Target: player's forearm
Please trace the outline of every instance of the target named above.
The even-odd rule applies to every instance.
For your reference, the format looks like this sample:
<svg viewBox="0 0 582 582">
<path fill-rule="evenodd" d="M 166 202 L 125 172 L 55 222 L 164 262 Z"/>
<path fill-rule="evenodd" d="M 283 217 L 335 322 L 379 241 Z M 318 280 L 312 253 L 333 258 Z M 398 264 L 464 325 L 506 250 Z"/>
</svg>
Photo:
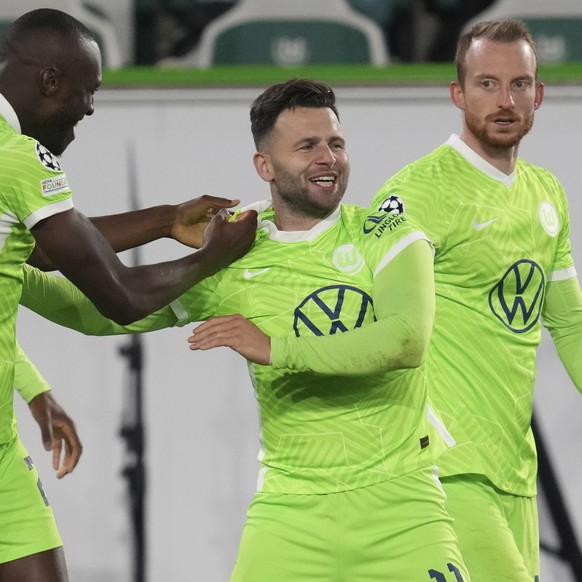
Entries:
<svg viewBox="0 0 582 582">
<path fill-rule="evenodd" d="M 15 357 L 15 367 L 14 388 L 27 403 L 40 394 L 50 390 L 50 386 L 46 380 L 34 365 L 28 358 L 17 342 Z"/>
<path fill-rule="evenodd" d="M 435 303 L 431 247 L 423 240 L 413 243 L 378 274 L 374 282 L 373 299 L 378 321 L 346 333 L 320 337 L 301 337 L 271 338 L 271 355 L 273 366 L 325 374 L 360 375 L 418 367 L 423 361 L 428 350 L 434 317 Z"/>
<path fill-rule="evenodd" d="M 170 205 L 162 205 L 114 215 L 88 218 L 101 233 L 116 252 L 120 252 L 143 245 L 158 239 L 170 236 L 171 230 L 175 217 L 175 207 Z"/>
<path fill-rule="evenodd" d="M 275 367 L 333 375 L 357 376 L 417 367 L 423 362 L 428 344 L 427 337 L 431 334 L 405 319 L 396 316 L 389 319 L 378 321 L 353 331 L 333 336 L 300 338 L 292 337 L 271 337 L 271 349 L 272 363 Z"/>
<path fill-rule="evenodd" d="M 559 356 L 575 386 L 582 392 L 582 294 L 579 283 L 576 277 L 562 281 L 552 282 L 548 284 L 543 313 L 543 321 L 545 326 L 551 334 Z"/>
<path fill-rule="evenodd" d="M 175 206 L 167 205 L 161 205 L 154 207 L 107 216 L 89 218 L 90 222 L 96 227 L 115 252 L 121 252 L 138 247 L 153 241 L 170 236 L 175 217 Z M 53 271 L 57 268 L 38 244 L 37 244 L 27 262 L 31 265 L 44 271 Z"/>
</svg>

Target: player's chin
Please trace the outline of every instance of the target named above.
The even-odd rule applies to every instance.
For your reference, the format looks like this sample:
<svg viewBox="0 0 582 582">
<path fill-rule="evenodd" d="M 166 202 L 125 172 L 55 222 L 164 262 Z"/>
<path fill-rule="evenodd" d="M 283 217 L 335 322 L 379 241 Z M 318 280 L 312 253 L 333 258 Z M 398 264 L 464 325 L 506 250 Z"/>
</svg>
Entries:
<svg viewBox="0 0 582 582">
<path fill-rule="evenodd" d="M 67 135 L 57 140 L 54 140 L 51 146 L 46 146 L 53 155 L 59 157 L 62 155 L 69 145 L 75 139 L 75 135 L 72 129 Z"/>
</svg>

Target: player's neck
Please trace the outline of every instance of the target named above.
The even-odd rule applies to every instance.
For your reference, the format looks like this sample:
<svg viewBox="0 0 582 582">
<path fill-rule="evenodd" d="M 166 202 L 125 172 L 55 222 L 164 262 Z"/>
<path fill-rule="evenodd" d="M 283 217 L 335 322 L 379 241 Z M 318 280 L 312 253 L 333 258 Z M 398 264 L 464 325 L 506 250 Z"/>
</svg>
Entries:
<svg viewBox="0 0 582 582">
<path fill-rule="evenodd" d="M 278 202 L 274 196 L 273 203 L 273 208 L 275 212 L 275 225 L 279 231 L 287 231 L 291 232 L 310 231 L 317 225 L 326 219 L 337 210 L 337 206 L 331 211 L 327 212 L 321 216 L 314 216 L 308 212 L 304 213 L 295 208 L 291 208 L 283 202 Z"/>
<path fill-rule="evenodd" d="M 498 147 L 487 145 L 465 130 L 461 135 L 461 140 L 487 162 L 504 174 L 509 175 L 513 173 L 518 156 L 518 146 L 506 147 Z"/>
<path fill-rule="evenodd" d="M 275 224 L 278 230 L 283 231 L 292 231 L 296 232 L 301 231 L 308 231 L 315 227 L 323 219 L 316 219 L 284 212 L 278 213 L 276 209 L 275 214 Z"/>
</svg>

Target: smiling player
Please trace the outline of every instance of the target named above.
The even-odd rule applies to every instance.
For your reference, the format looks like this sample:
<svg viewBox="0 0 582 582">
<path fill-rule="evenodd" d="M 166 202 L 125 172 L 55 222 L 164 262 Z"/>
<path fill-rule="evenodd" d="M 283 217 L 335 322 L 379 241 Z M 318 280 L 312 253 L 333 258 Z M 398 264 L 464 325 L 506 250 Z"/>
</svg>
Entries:
<svg viewBox="0 0 582 582">
<path fill-rule="evenodd" d="M 340 203 L 348 183 L 349 163 L 333 92 L 327 85 L 305 80 L 294 80 L 271 87 L 257 98 L 251 110 L 251 126 L 257 149 L 253 159 L 258 175 L 269 184 L 273 205 L 260 213 L 256 241 L 247 255 L 192 289 L 170 307 L 128 328 L 119 328 L 104 319 L 65 282 L 30 270 L 23 297 L 23 303 L 55 321 L 95 334 L 149 330 L 226 315 L 239 321 L 246 317 L 269 335 L 315 339 L 332 335 L 352 342 L 325 358 L 313 353 L 286 366 L 250 365 L 250 372 L 260 410 L 261 442 L 258 490 L 248 512 L 232 582 L 281 582 L 340 581 L 465 582 L 469 579 L 435 473 L 434 462 L 445 445 L 427 402 L 427 380 L 422 365 L 433 324 L 434 297 L 431 247 L 425 235 L 404 218 Z"/>
</svg>

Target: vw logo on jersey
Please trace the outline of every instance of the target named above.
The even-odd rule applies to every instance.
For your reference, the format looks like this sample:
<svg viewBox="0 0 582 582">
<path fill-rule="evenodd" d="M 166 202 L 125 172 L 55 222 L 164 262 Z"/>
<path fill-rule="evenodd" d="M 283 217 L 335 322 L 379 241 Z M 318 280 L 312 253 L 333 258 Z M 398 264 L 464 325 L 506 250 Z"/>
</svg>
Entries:
<svg viewBox="0 0 582 582">
<path fill-rule="evenodd" d="M 545 290 L 545 277 L 543 271 L 539 265 L 531 260 L 523 259 L 513 264 L 506 272 L 500 281 L 491 291 L 489 295 L 489 305 L 494 314 L 507 328 L 516 333 L 523 333 L 529 330 L 536 324 L 540 317 Z"/>
<path fill-rule="evenodd" d="M 332 260 L 333 265 L 340 271 L 348 274 L 355 275 L 362 269 L 365 263 L 363 258 L 359 252 L 353 244 L 347 244 L 336 248 L 333 255 Z"/>
<path fill-rule="evenodd" d="M 365 323 L 370 323 L 375 321 L 372 298 L 365 292 L 358 288 L 346 285 L 332 285 L 318 289 L 305 298 L 295 310 L 293 327 L 297 337 L 304 335 L 333 335 L 338 332 L 344 332 L 361 327 Z"/>
<path fill-rule="evenodd" d="M 44 146 L 37 142 L 36 145 L 36 153 L 39 160 L 45 167 L 54 172 L 62 172 L 60 164 L 56 157 Z"/>
<path fill-rule="evenodd" d="M 560 226 L 558 214 L 553 205 L 547 201 L 543 201 L 539 207 L 539 219 L 541 224 L 545 231 L 550 237 L 554 237 L 558 234 Z"/>
</svg>

